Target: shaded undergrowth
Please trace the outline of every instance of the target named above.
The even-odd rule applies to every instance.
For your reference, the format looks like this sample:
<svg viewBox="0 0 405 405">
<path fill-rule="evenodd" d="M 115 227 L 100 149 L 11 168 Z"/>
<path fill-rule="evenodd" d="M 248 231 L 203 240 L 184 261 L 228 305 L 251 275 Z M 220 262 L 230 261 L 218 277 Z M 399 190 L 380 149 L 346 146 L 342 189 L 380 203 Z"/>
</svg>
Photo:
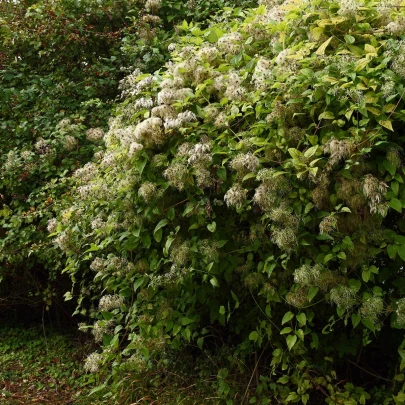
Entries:
<svg viewBox="0 0 405 405">
<path fill-rule="evenodd" d="M 95 375 L 84 374 L 82 362 L 86 346 L 72 335 L 62 333 L 55 330 L 45 329 L 45 334 L 41 324 L 28 327 L 17 325 L 9 326 L 0 324 L 0 403 L 4 405 L 37 404 L 46 405 L 50 404 L 67 405 L 96 405 L 104 403 L 94 396 L 88 397 L 88 391 L 95 382 Z"/>
</svg>

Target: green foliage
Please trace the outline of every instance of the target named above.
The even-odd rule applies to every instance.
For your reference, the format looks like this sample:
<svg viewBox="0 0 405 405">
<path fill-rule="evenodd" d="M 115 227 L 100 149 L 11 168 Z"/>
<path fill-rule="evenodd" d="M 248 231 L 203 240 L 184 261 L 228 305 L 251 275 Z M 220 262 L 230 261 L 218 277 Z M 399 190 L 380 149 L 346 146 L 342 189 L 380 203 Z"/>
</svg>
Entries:
<svg viewBox="0 0 405 405">
<path fill-rule="evenodd" d="M 1 27 L 2 61 L 0 69 L 0 144 L 2 151 L 0 158 L 2 169 L 0 177 L 1 213 L 0 269 L 2 308 L 29 303 L 49 306 L 66 287 L 66 281 L 59 276 L 63 263 L 60 253 L 54 249 L 47 231 L 47 222 L 60 208 L 60 197 L 70 189 L 68 177 L 79 167 L 89 161 L 99 146 L 100 141 L 85 132 L 89 129 L 106 127 L 112 100 L 116 97 L 118 81 L 122 75 L 120 69 L 125 60 L 120 51 L 120 38 L 124 29 L 122 18 L 129 10 L 131 2 L 79 2 L 67 1 L 40 1 L 29 7 L 25 2 L 1 2 L 0 9 L 2 20 Z"/>
<path fill-rule="evenodd" d="M 219 345 L 228 364 L 218 371 L 218 394 L 227 404 L 240 403 L 240 390 L 226 376 L 248 373 L 251 353 L 261 353 L 250 372 L 263 375 L 254 395 L 249 381 L 242 402 L 267 404 L 270 393 L 281 403 L 317 401 L 318 392 L 330 403 L 364 404 L 371 398 L 353 375 L 380 384 L 387 403 L 399 403 L 403 393 L 397 372 L 404 368 L 402 345 L 405 314 L 403 275 L 404 220 L 401 215 L 405 198 L 402 161 L 404 91 L 404 46 L 397 26 L 404 20 L 403 9 L 369 1 L 361 3 L 320 0 L 313 2 L 292 2 L 244 11 L 228 8 L 206 27 L 184 22 L 179 28 L 182 33 L 166 68 L 152 75 L 135 72 L 122 81 L 123 103 L 118 107 L 105 138 L 106 150 L 91 167 L 91 177 L 78 179 L 69 210 L 58 220 L 56 242 L 68 257 L 66 271 L 80 288 L 77 313 L 89 314 L 95 322 L 87 326 L 103 349 L 95 355 L 97 370 L 105 370 L 114 390 L 123 385 L 122 372 L 142 375 L 156 367 L 171 367 L 171 353 L 194 345 L 204 352 Z"/>
<path fill-rule="evenodd" d="M 74 403 L 78 405 L 95 404 L 103 403 L 87 396 L 87 390 L 96 382 L 94 376 L 83 373 L 81 354 L 82 349 L 77 343 L 74 336 L 64 335 L 48 329 L 44 337 L 42 326 L 28 328 L 21 326 L 9 326 L 1 325 L 0 347 L 1 359 L 0 385 L 2 394 L 2 403 L 9 405 L 15 405 L 23 403 L 60 404 Z"/>
<path fill-rule="evenodd" d="M 133 0 L 117 1 L 105 0 L 101 1 L 89 0 L 79 2 L 71 0 L 55 1 L 43 1 L 34 2 L 0 2 L 1 19 L 0 90 L 0 139 L 2 172 L 0 176 L 0 193 L 1 199 L 0 218 L 1 232 L 0 251 L 3 306 L 26 303 L 51 305 L 66 287 L 67 280 L 59 278 L 63 265 L 60 253 L 54 249 L 46 230 L 48 221 L 61 210 L 61 196 L 68 192 L 71 186 L 68 179 L 75 170 L 85 165 L 99 148 L 113 104 L 123 72 L 140 66 L 148 71 L 156 70 L 167 58 L 169 39 L 173 34 L 175 22 L 194 15 L 196 19 L 203 19 L 228 3 L 198 1 L 192 14 L 183 2 L 149 2 L 142 4 Z M 52 300 L 45 292 L 49 287 L 52 291 Z"/>
</svg>

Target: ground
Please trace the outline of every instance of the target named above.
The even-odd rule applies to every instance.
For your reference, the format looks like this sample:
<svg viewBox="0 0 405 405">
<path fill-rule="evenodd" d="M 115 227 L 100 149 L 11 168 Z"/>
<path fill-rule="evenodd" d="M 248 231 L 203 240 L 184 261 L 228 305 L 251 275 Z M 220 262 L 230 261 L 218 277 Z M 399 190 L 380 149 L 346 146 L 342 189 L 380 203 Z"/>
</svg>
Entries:
<svg viewBox="0 0 405 405">
<path fill-rule="evenodd" d="M 95 376 L 83 372 L 83 361 L 86 346 L 73 335 L 56 331 L 42 325 L 26 326 L 8 326 L 0 325 L 0 404 L 5 405 L 27 405 L 31 404 L 48 405 L 94 405 L 103 403 L 96 398 L 87 396 L 89 389 L 95 382 Z"/>
</svg>

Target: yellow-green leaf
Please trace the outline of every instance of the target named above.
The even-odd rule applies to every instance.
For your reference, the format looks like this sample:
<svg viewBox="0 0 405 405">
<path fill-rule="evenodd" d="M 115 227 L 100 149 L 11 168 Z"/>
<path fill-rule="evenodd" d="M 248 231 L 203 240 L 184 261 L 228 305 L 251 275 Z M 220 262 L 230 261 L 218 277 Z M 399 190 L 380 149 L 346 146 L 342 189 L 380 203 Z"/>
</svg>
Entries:
<svg viewBox="0 0 405 405">
<path fill-rule="evenodd" d="M 332 37 L 331 37 L 324 42 L 323 42 L 316 52 L 317 55 L 324 55 L 326 50 L 326 49 L 330 43 L 332 39 Z"/>
<path fill-rule="evenodd" d="M 393 131 L 392 122 L 389 120 L 382 120 L 378 122 L 380 123 L 379 124 L 384 127 L 390 130 L 391 131 Z"/>
<path fill-rule="evenodd" d="M 391 112 L 396 106 L 395 104 L 389 103 L 391 104 L 387 104 L 383 107 L 383 111 L 386 112 Z"/>
</svg>

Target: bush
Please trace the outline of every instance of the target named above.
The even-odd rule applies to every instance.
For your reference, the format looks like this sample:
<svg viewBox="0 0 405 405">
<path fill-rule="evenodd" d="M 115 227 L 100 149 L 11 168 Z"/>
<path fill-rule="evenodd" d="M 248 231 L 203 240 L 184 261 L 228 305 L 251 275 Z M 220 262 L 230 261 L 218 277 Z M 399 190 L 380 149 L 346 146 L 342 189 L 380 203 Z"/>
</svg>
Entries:
<svg viewBox="0 0 405 405">
<path fill-rule="evenodd" d="M 111 366 L 117 387 L 124 382 L 123 373 L 143 374 L 146 370 L 173 365 L 173 351 L 197 347 L 204 353 L 219 353 L 218 396 L 228 403 L 270 403 L 269 393 L 281 402 L 362 404 L 383 397 L 384 403 L 402 403 L 405 359 L 403 349 L 404 306 L 403 262 L 405 258 L 403 169 L 402 165 L 404 72 L 403 9 L 385 3 L 321 1 L 262 5 L 255 10 L 226 9 L 206 28 L 186 22 L 166 68 L 152 75 L 135 71 L 122 82 L 123 100 L 104 139 L 106 148 L 87 168 L 76 171 L 77 184 L 72 193 L 71 205 L 58 220 L 55 242 L 68 256 L 67 271 L 79 288 L 78 312 L 90 314 L 95 324 L 87 326 L 104 349 L 89 359 L 93 371 Z M 249 380 L 241 394 L 227 377 L 248 372 L 251 354 L 259 353 L 250 372 L 257 376 L 255 393 Z"/>
</svg>

